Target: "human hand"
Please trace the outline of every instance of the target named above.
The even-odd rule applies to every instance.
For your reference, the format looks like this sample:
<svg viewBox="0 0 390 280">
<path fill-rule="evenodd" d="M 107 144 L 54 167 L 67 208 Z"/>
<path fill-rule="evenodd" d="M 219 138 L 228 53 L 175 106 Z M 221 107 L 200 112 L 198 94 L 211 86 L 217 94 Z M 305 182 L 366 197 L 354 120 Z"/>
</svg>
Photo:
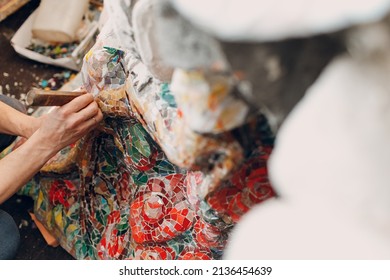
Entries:
<svg viewBox="0 0 390 280">
<path fill-rule="evenodd" d="M 91 94 L 87 93 L 76 98 L 63 106 L 54 108 L 50 113 L 39 118 L 40 126 L 35 133 L 37 138 L 39 137 L 44 147 L 51 150 L 54 154 L 66 146 L 75 142 L 90 131 L 97 126 L 99 122 L 103 119 L 103 115 L 93 97 Z"/>
</svg>

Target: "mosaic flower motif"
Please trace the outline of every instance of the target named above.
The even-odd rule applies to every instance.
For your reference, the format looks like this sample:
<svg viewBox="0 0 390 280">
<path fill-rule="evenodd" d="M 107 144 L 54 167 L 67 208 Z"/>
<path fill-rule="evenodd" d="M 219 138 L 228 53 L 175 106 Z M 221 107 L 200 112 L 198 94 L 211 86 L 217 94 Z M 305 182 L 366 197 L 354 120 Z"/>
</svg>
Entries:
<svg viewBox="0 0 390 280">
<path fill-rule="evenodd" d="M 122 254 L 125 249 L 127 244 L 128 234 L 128 228 L 127 215 L 121 214 L 121 211 L 112 211 L 107 218 L 107 224 L 103 236 L 98 245 L 98 255 L 100 259 L 112 259 L 119 258 Z"/>
<path fill-rule="evenodd" d="M 159 178 L 151 178 L 146 185 L 144 190 L 140 191 L 131 204 L 130 209 L 130 222 L 132 237 L 136 243 L 144 243 L 152 241 L 157 242 L 161 242 L 169 240 L 177 236 L 191 228 L 195 215 L 188 202 L 185 197 L 185 193 L 184 182 L 185 176 L 181 174 L 174 174 Z"/>
<path fill-rule="evenodd" d="M 252 206 L 265 200 L 275 195 L 268 179 L 268 173 L 266 163 L 269 157 L 270 149 L 259 149 L 253 153 L 250 159 L 246 161 L 240 169 L 233 174 L 232 179 L 210 196 L 207 201 L 211 207 L 220 213 L 229 216 L 235 223 L 239 220 L 241 216 L 247 212 Z"/>
<path fill-rule="evenodd" d="M 77 196 L 77 190 L 75 186 L 73 185 L 71 181 L 67 180 L 55 180 L 51 185 L 49 192 L 49 199 L 51 204 L 54 205 L 60 204 L 64 206 L 65 208 L 69 208 L 75 201 L 75 197 Z"/>
<path fill-rule="evenodd" d="M 221 229 L 207 222 L 202 219 L 198 219 L 195 224 L 193 230 L 195 235 L 195 239 L 198 245 L 202 248 L 211 248 L 222 249 L 225 245 L 225 240 L 223 240 Z"/>
</svg>

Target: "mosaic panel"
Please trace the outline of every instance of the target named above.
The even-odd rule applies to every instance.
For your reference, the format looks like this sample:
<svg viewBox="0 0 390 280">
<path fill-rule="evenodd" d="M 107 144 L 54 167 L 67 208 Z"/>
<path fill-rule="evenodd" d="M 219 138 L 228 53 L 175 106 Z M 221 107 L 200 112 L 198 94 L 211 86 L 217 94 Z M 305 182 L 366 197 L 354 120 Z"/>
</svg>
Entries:
<svg viewBox="0 0 390 280">
<path fill-rule="evenodd" d="M 169 89 L 169 84 L 157 83 L 151 79 L 142 87 L 133 80 L 132 89 L 136 95 L 129 99 L 128 89 L 130 81 L 124 79 L 129 72 L 122 65 L 126 52 L 110 48 L 92 49 L 85 59 L 83 70 L 85 87 L 94 93 L 105 116 L 100 127 L 58 154 L 20 192 L 31 196 L 35 199 L 34 213 L 60 242 L 61 246 L 78 259 L 221 259 L 231 228 L 253 205 L 275 195 L 268 181 L 266 164 L 273 145 L 273 139 L 266 120 L 261 115 L 244 126 L 215 137 L 204 136 L 190 132 L 195 138 L 180 138 L 183 142 L 177 145 L 170 155 L 183 148 L 194 147 L 194 143 L 204 143 L 194 150 L 202 148 L 221 151 L 224 143 L 233 143 L 239 148 L 241 156 L 225 168 L 216 154 L 193 155 L 194 163 L 190 168 L 176 164 L 167 155 L 166 149 L 160 143 L 164 136 L 158 138 L 154 132 L 157 123 L 162 122 L 170 135 L 169 128 L 180 116 L 180 112 Z M 149 91 L 149 110 L 155 114 L 154 119 L 141 118 L 149 113 L 140 110 L 141 98 L 135 99 L 137 95 L 142 95 L 144 89 Z M 214 169 L 216 165 L 225 170 L 224 176 L 217 176 Z M 158 90 L 151 93 L 151 88 Z"/>
</svg>

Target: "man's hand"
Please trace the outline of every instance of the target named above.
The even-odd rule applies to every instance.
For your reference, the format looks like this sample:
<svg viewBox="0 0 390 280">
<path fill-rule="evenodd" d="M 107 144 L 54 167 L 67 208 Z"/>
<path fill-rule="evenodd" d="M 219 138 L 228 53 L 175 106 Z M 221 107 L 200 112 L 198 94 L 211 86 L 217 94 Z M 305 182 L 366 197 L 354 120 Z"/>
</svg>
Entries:
<svg viewBox="0 0 390 280">
<path fill-rule="evenodd" d="M 42 139 L 42 143 L 45 147 L 54 151 L 58 151 L 68 145 L 75 142 L 80 138 L 96 127 L 103 118 L 102 112 L 100 110 L 92 95 L 88 93 L 76 98 L 67 104 L 61 107 L 57 107 L 48 114 L 41 117 L 40 119 L 41 125 L 34 136 Z"/>
<path fill-rule="evenodd" d="M 36 126 L 40 125 L 34 134 L 32 129 L 30 133 L 33 133 L 24 144 L 19 147 L 0 161 L 0 204 L 11 196 L 16 192 L 41 169 L 46 162 L 61 149 L 70 144 L 75 142 L 98 125 L 103 118 L 102 113 L 98 107 L 91 94 L 87 93 L 73 100 L 64 106 L 55 108 L 52 112 L 38 119 L 32 126 Z"/>
</svg>

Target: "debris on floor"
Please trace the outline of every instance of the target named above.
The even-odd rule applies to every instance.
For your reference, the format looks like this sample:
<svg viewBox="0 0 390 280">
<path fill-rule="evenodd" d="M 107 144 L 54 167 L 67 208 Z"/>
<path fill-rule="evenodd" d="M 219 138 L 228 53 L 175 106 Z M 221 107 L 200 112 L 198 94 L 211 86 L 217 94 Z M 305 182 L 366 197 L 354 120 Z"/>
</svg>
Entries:
<svg viewBox="0 0 390 280">
<path fill-rule="evenodd" d="M 98 22 L 102 8 L 93 4 L 88 4 L 88 1 L 66 1 L 61 4 L 61 11 L 56 9 L 49 11 L 47 7 L 54 5 L 52 0 L 41 1 L 41 5 L 31 13 L 17 30 L 11 39 L 12 45 L 16 52 L 29 59 L 46 64 L 53 65 L 77 71 L 79 71 L 81 66 L 81 59 L 94 43 L 98 32 Z M 77 20 L 74 14 L 66 16 L 74 10 L 77 10 L 78 17 Z M 61 16 L 70 19 L 66 21 L 57 20 Z M 53 16 L 59 13 L 62 15 Z"/>
</svg>

